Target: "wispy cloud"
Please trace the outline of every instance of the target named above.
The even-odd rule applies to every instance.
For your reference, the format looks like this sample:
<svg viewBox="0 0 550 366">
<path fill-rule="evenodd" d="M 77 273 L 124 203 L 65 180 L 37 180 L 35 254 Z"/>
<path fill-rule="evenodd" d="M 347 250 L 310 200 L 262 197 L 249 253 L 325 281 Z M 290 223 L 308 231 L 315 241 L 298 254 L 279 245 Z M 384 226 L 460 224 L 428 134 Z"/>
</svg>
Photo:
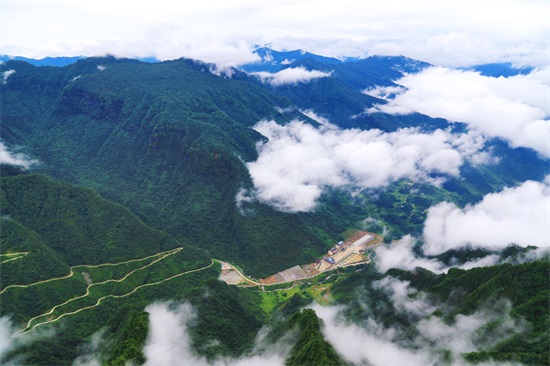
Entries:
<svg viewBox="0 0 550 366">
<path fill-rule="evenodd" d="M 427 258 L 414 252 L 414 247 L 419 240 L 409 235 L 408 235 L 389 245 L 378 246 L 375 250 L 376 256 L 375 264 L 378 270 L 383 273 L 392 268 L 396 268 L 410 271 L 418 267 L 424 268 L 435 273 L 446 273 L 452 267 L 467 269 L 475 267 L 489 266 L 497 264 L 501 258 L 498 254 L 493 254 L 461 264 L 456 264 L 448 265 L 434 258 Z M 440 254 L 448 250 L 447 248 L 442 245 L 439 251 L 430 253 L 434 255 Z"/>
<path fill-rule="evenodd" d="M 0 164 L 6 164 L 10 165 L 21 166 L 27 169 L 34 164 L 36 164 L 39 162 L 37 160 L 31 159 L 23 153 L 10 151 L 3 141 L 0 140 Z"/>
<path fill-rule="evenodd" d="M 2 76 L 3 84 L 7 84 L 7 82 L 8 78 L 16 72 L 15 70 L 11 69 L 12 70 L 7 70 L 2 73 Z"/>
<path fill-rule="evenodd" d="M 442 319 L 428 315 L 428 311 L 438 308 L 444 308 L 444 304 L 430 303 L 425 296 L 395 278 L 376 284 L 379 289 L 388 293 L 395 311 L 402 316 L 412 316 L 411 329 L 417 331 L 412 339 L 404 336 L 402 329 L 384 325 L 370 315 L 363 321 L 352 323 L 344 317 L 345 306 L 323 307 L 315 304 L 313 308 L 325 324 L 323 332 L 326 338 L 345 359 L 356 364 L 366 364 L 375 366 L 394 365 L 439 365 L 443 364 L 455 366 L 470 364 L 461 355 L 466 352 L 473 352 L 491 346 L 524 329 L 524 322 L 510 317 L 510 305 L 506 300 L 492 304 L 491 308 L 483 307 L 471 315 L 457 315 L 453 323 L 446 322 Z M 408 307 L 398 303 L 406 296 L 415 292 L 416 300 L 405 297 Z M 489 332 L 483 327 L 498 319 L 496 327 Z M 514 363 L 498 363 L 488 362 L 483 365 L 517 365 Z M 365 314 L 372 314 L 371 310 L 365 308 Z M 401 288 L 398 295 L 394 294 L 396 288 Z M 369 308 L 364 302 L 362 306 Z"/>
<path fill-rule="evenodd" d="M 292 85 L 296 85 L 300 83 L 307 83 L 315 79 L 329 77 L 331 76 L 332 72 L 326 72 L 315 70 L 308 70 L 303 67 L 298 67 L 296 68 L 287 68 L 275 73 L 265 72 L 254 72 L 250 74 L 257 77 L 263 82 L 273 86 Z"/>
<path fill-rule="evenodd" d="M 14 366 L 24 364 L 24 354 L 18 354 L 7 359 L 6 356 L 11 352 L 15 351 L 20 347 L 26 345 L 44 338 L 49 338 L 55 336 L 55 331 L 50 327 L 43 327 L 42 328 L 27 334 L 21 334 L 17 332 L 21 329 L 14 324 L 9 317 L 5 316 L 0 317 L 0 364 L 8 366 Z"/>
<path fill-rule="evenodd" d="M 157 303 L 149 305 L 146 309 L 149 314 L 149 333 L 143 350 L 147 360 L 145 365 L 189 365 L 206 366 L 213 365 L 217 366 L 228 365 L 244 366 L 265 365 L 273 365 L 282 366 L 291 346 L 284 344 L 278 344 L 263 345 L 262 334 L 258 335 L 256 347 L 251 353 L 240 358 L 220 358 L 210 361 L 193 350 L 191 337 L 188 332 L 189 325 L 196 317 L 196 310 L 188 303 L 179 304 L 171 303 Z"/>
<path fill-rule="evenodd" d="M 110 342 L 105 336 L 106 327 L 95 333 L 90 337 L 90 341 L 80 348 L 81 354 L 73 361 L 72 366 L 99 366 L 105 363 L 105 354 L 104 352 L 107 348 Z"/>
<path fill-rule="evenodd" d="M 378 105 L 370 109 L 369 112 L 382 112 L 392 114 L 408 114 L 416 111 L 434 117 L 441 117 L 453 122 L 466 122 L 470 128 L 488 137 L 498 137 L 506 140 L 514 147 L 526 147 L 531 148 L 548 158 L 550 154 L 550 105 L 547 98 L 550 93 L 550 84 L 548 80 L 549 67 L 534 70 L 529 75 L 520 75 L 506 78 L 502 77 L 497 78 L 484 76 L 472 71 L 463 71 L 440 67 L 431 67 L 417 74 L 408 75 L 395 82 L 405 88 L 394 88 L 390 90 L 386 87 L 365 91 L 373 95 L 384 96 L 390 100 L 389 104 Z"/>
<path fill-rule="evenodd" d="M 254 128 L 269 140 L 257 144 L 259 156 L 255 162 L 246 163 L 254 183 L 256 197 L 261 201 L 272 205 L 280 210 L 293 212 L 313 210 L 323 190 L 328 187 L 359 189 L 382 187 L 401 178 L 419 179 L 437 184 L 442 180 L 430 178 L 433 173 L 457 176 L 464 161 L 475 158 L 483 146 L 484 140 L 472 134 L 453 134 L 448 131 L 438 130 L 431 133 L 422 133 L 415 129 L 403 129 L 390 133 L 385 133 L 379 130 L 364 131 L 355 129 L 343 130 L 338 129 L 329 124 L 316 128 L 303 122 L 295 121 L 283 126 L 271 121 L 261 121 Z"/>
<path fill-rule="evenodd" d="M 400 365 L 404 364 L 413 365 L 428 365 L 432 364 L 430 355 L 423 351 L 411 350 L 405 348 L 392 341 L 395 331 L 391 329 L 386 329 L 374 322 L 369 322 L 367 327 L 363 327 L 357 324 L 353 324 L 345 321 L 341 314 L 343 307 L 324 307 L 317 305 L 312 307 L 317 314 L 323 321 L 325 325 L 323 332 L 326 338 L 345 359 L 356 364 L 365 364 L 378 366 L 387 365 Z"/>
</svg>

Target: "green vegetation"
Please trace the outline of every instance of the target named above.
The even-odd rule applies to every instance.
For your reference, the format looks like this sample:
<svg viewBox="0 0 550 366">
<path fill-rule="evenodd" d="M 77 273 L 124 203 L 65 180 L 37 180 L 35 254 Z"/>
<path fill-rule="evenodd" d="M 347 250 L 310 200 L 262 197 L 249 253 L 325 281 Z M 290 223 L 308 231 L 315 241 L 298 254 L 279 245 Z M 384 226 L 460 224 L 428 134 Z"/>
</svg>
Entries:
<svg viewBox="0 0 550 366">
<path fill-rule="evenodd" d="M 393 269 L 383 275 L 368 267 L 364 270 L 353 274 L 332 286 L 333 294 L 338 302 L 351 305 L 348 310 L 348 315 L 357 320 L 372 316 L 386 326 L 403 330 L 405 339 L 416 337 L 412 327 L 418 319 L 395 312 L 392 303 L 385 291 L 372 284 L 388 276 L 409 282 L 412 287 L 427 294 L 432 302 L 442 304 L 434 314 L 450 324 L 456 321 L 456 316 L 460 314 L 469 315 L 483 309 L 492 309 L 496 314 L 500 314 L 494 322 L 483 329 L 478 330 L 478 337 L 492 339 L 496 336 L 493 332 L 498 331 L 498 324 L 505 321 L 508 316 L 519 321 L 526 321 L 529 326 L 521 327 L 507 337 L 502 338 L 499 343 L 487 346 L 478 352 L 469 353 L 464 357 L 471 362 L 480 362 L 489 360 L 515 362 L 537 365 L 547 364 L 550 354 L 547 346 L 550 340 L 550 316 L 548 312 L 550 305 L 550 260 L 541 260 L 528 263 L 515 265 L 508 264 L 464 270 L 453 268 L 446 274 L 437 275 L 420 267 L 411 272 Z M 356 306 L 358 296 L 363 306 Z M 510 302 L 509 316 L 505 302 Z"/>
<path fill-rule="evenodd" d="M 32 283 L 46 279 L 65 276 L 69 273 L 69 266 L 60 258 L 59 254 L 46 245 L 40 235 L 27 227 L 10 218 L 4 216 L 0 218 L 1 248 L 2 253 L 6 254 L 12 252 L 28 252 L 28 254 L 16 260 L 6 261 L 3 256 L 0 265 L 0 291 L 10 285 L 20 284 L 23 285 Z"/>
<path fill-rule="evenodd" d="M 269 315 L 277 308 L 288 300 L 296 297 L 303 298 L 298 294 L 303 291 L 298 285 L 289 289 L 283 289 L 275 290 L 270 287 L 266 287 L 266 291 L 258 292 L 261 296 L 262 301 L 260 306 L 265 313 Z"/>
<path fill-rule="evenodd" d="M 210 74 L 207 66 L 187 60 L 150 64 L 111 58 L 83 60 L 63 68 L 36 68 L 20 62 L 9 62 L 19 76 L 9 85 L 2 85 L 2 134 L 11 140 L 31 148 L 42 164 L 37 169 L 52 176 L 97 190 L 102 196 L 127 206 L 147 224 L 170 233 L 183 244 L 195 243 L 211 251 L 214 256 L 239 263 L 249 273 L 260 276 L 268 275 L 293 264 L 301 263 L 328 246 L 322 230 L 309 230 L 310 220 L 278 212 L 265 205 L 253 204 L 253 215 L 242 216 L 235 205 L 235 198 L 240 187 L 251 187 L 251 180 L 241 160 L 250 161 L 257 157 L 255 143 L 263 137 L 250 128 L 264 117 L 284 122 L 296 117 L 297 113 L 279 113 L 277 109 L 291 106 L 287 99 L 276 97 L 245 80 L 229 80 Z M 97 65 L 105 65 L 105 71 L 98 71 Z"/>
<path fill-rule="evenodd" d="M 291 351 L 290 357 L 286 360 L 285 364 L 289 366 L 314 365 L 324 366 L 335 365 L 344 365 L 344 363 L 334 349 L 332 345 L 325 340 L 321 332 L 321 322 L 313 309 L 306 309 L 295 314 L 291 319 L 291 323 L 298 324 L 300 333 L 298 340 Z"/>
<path fill-rule="evenodd" d="M 346 117 L 362 112 L 374 99 L 350 87 L 350 75 L 364 75 L 359 69 L 345 71 L 342 81 L 332 77 L 291 88 L 282 87 L 269 91 L 239 72 L 229 79 L 212 75 L 207 65 L 184 59 L 152 64 L 106 57 L 81 60 L 69 66 L 57 68 L 37 68 L 22 62 L 10 61 L 0 66 L 1 70 L 16 69 L 9 83 L 1 85 L 1 133 L 7 141 L 28 147 L 41 164 L 34 169 L 60 179 L 96 190 L 104 197 L 126 206 L 148 225 L 168 233 L 184 245 L 192 243 L 210 251 L 214 257 L 237 263 L 249 274 L 262 277 L 297 264 L 309 262 L 327 249 L 349 225 L 371 216 L 391 230 L 391 239 L 421 230 L 427 207 L 446 198 L 462 205 L 479 199 L 485 193 L 528 178 L 541 180 L 547 171 L 547 163 L 520 149 L 511 150 L 495 141 L 493 148 L 508 157 L 497 164 L 487 167 L 464 166 L 461 176 L 467 176 L 466 180 L 451 179 L 442 189 L 415 183 L 415 193 L 399 194 L 408 182 L 400 182 L 371 196 L 353 197 L 347 193 L 325 192 L 315 213 L 285 214 L 259 202 L 242 202 L 241 211 L 236 205 L 236 196 L 241 188 L 249 189 L 253 186 L 244 162 L 257 159 L 256 143 L 264 138 L 250 127 L 262 119 L 273 119 L 283 124 L 301 115 L 297 112 L 279 113 L 282 108 L 298 111 L 288 97 L 301 108 L 314 108 L 320 114 L 327 108 Z M 420 125 L 430 129 L 447 124 L 424 116 L 413 115 L 401 117 L 369 116 L 372 120 L 356 119 L 362 127 L 380 124 L 390 130 L 409 125 Z M 77 234 L 79 223 L 63 227 L 67 234 Z M 116 233 L 105 232 L 113 242 L 117 240 Z M 81 253 L 73 253 L 73 260 L 82 260 Z M 342 119 L 333 121 L 346 128 Z M 170 244 L 165 242 L 162 250 L 168 249 Z M 106 68 L 98 71 L 98 64 Z M 387 70 L 387 65 L 376 71 Z"/>
<path fill-rule="evenodd" d="M 55 337 L 40 338 L 33 342 L 21 346 L 5 355 L 1 362 L 6 362 L 17 359 L 19 364 L 47 365 L 70 365 L 79 354 L 79 347 L 83 341 L 109 324 L 116 324 L 121 321 L 120 317 L 125 315 L 125 310 L 129 307 L 142 311 L 146 306 L 155 301 L 181 300 L 193 295 L 203 287 L 203 282 L 216 277 L 220 273 L 211 267 L 205 270 L 181 276 L 154 286 L 145 287 L 126 297 L 120 298 L 107 298 L 96 307 L 61 319 L 55 327 L 56 331 Z M 113 360 L 121 355 L 117 354 Z M 120 342 L 125 341 L 121 337 Z"/>
<path fill-rule="evenodd" d="M 153 64 L 110 58 L 87 59 L 63 68 L 36 68 L 25 63 L 10 61 L 0 66 L 0 70 L 16 70 L 7 83 L 0 85 L 0 133 L 6 141 L 28 147 L 31 156 L 41 162 L 32 169 L 47 175 L 29 174 L 13 167 L 1 166 L 0 189 L 0 316 L 9 315 L 22 330 L 55 328 L 55 337 L 40 338 L 6 354 L 0 362 L 45 365 L 69 365 L 75 360 L 83 343 L 102 330 L 108 339 L 103 362 L 110 365 L 144 362 L 143 347 L 148 329 L 146 306 L 155 301 L 190 302 L 196 311 L 196 319 L 188 326 L 194 348 L 210 361 L 221 355 L 237 357 L 250 351 L 262 325 L 275 326 L 271 338 L 296 330 L 296 342 L 286 364 L 343 365 L 331 345 L 321 336 L 322 323 L 312 310 L 299 311 L 313 300 L 349 304 L 348 315 L 357 321 L 371 316 L 386 326 L 402 330 L 405 338 L 414 336 L 415 319 L 395 312 L 388 294 L 372 284 L 390 275 L 408 282 L 419 291 L 443 306 L 433 314 L 452 325 L 460 314 L 471 314 L 488 305 L 509 301 L 511 318 L 524 320 L 529 326 L 496 344 L 464 356 L 471 361 L 515 361 L 530 364 L 547 364 L 549 339 L 549 261 L 481 268 L 438 275 L 425 270 L 377 272 L 372 266 L 340 271 L 328 280 L 324 275 L 289 289 L 290 284 L 268 287 L 266 292 L 229 286 L 216 280 L 220 269 L 210 261 L 212 256 L 238 264 L 247 273 L 259 278 L 318 257 L 352 225 L 361 228 L 366 217 L 368 229 L 380 233 L 389 228 L 388 241 L 406 234 L 421 234 L 428 207 L 445 200 L 462 206 L 479 200 L 484 194 L 527 179 L 542 179 L 548 171 L 547 163 L 527 149 L 509 149 L 503 141 L 491 141 L 486 147 L 505 159 L 485 167 L 463 165 L 460 178 L 451 178 L 440 187 L 404 179 L 380 190 L 354 195 L 339 191 L 325 191 L 314 213 L 285 214 L 259 202 L 235 202 L 239 189 L 250 189 L 253 183 L 244 163 L 257 158 L 256 143 L 264 138 L 250 127 L 265 117 L 283 124 L 300 115 L 297 108 L 314 108 L 319 113 L 334 116 L 341 127 L 375 127 L 390 131 L 412 125 L 428 131 L 448 124 L 419 115 L 396 117 L 367 115 L 351 120 L 347 118 L 371 105 L 374 99 L 349 88 L 352 77 L 364 71 L 347 69 L 344 81 L 330 78 L 292 88 L 280 87 L 277 97 L 239 72 L 230 80 L 210 74 L 208 65 L 184 59 Z M 447 264 L 455 257 L 471 260 L 484 252 L 448 253 L 438 258 Z M 489 337 L 503 319 L 498 319 L 479 331 L 479 338 Z M 281 113 L 279 108 L 288 108 L 296 112 Z"/>
<path fill-rule="evenodd" d="M 146 256 L 177 247 L 178 243 L 167 234 L 147 227 L 126 208 L 103 199 L 93 191 L 50 179 L 42 175 L 20 175 L 1 178 L 1 213 L 39 235 L 43 243 L 55 251 L 60 258 L 69 265 L 90 264 L 97 264 L 109 262 L 117 262 Z M 5 250 L 26 250 L 13 239 Z M 47 271 L 43 275 L 50 275 Z"/>
<path fill-rule="evenodd" d="M 149 322 L 148 313 L 137 309 L 131 306 L 124 306 L 119 309 L 117 314 L 111 322 L 109 329 L 110 333 L 114 335 L 114 344 L 107 360 L 106 364 L 110 366 L 123 366 L 129 363 L 140 365 L 145 363 L 145 357 L 143 353 L 143 347 L 145 343 L 149 326 Z"/>
<path fill-rule="evenodd" d="M 264 323 L 266 318 L 260 307 L 260 297 L 256 292 L 242 290 L 235 286 L 230 286 L 222 282 L 213 279 L 206 282 L 199 288 L 195 289 L 194 293 L 187 299 L 195 307 L 197 316 L 196 322 L 190 329 L 194 346 L 198 352 L 211 359 L 218 355 L 237 356 L 250 349 L 259 330 Z M 213 345 L 211 341 L 217 341 Z"/>
</svg>

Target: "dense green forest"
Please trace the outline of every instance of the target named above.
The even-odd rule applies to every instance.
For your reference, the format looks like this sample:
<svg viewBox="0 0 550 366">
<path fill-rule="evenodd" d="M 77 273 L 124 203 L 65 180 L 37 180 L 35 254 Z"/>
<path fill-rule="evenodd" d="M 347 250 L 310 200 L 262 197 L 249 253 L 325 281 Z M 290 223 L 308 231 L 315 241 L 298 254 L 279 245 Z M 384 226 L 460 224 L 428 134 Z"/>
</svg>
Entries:
<svg viewBox="0 0 550 366">
<path fill-rule="evenodd" d="M 549 356 L 546 345 L 550 340 L 550 320 L 547 310 L 550 305 L 549 281 L 550 261 L 546 259 L 523 264 L 504 264 L 467 270 L 452 269 L 446 274 L 435 274 L 420 268 L 413 271 L 391 270 L 382 275 L 372 266 L 340 270 L 328 278 L 320 277 L 291 290 L 279 288 L 279 295 L 269 298 L 276 303 L 267 310 L 261 305 L 267 294 L 256 288 L 244 289 L 218 282 L 219 268 L 210 264 L 208 253 L 190 246 L 181 249 L 161 246 L 167 240 L 174 245 L 180 245 L 164 233 L 147 227 L 125 208 L 107 201 L 88 189 L 74 186 L 34 173 L 2 177 L 2 205 L 3 209 L 2 238 L 10 247 L 2 254 L 29 252 L 1 265 L 2 277 L 10 273 L 14 282 L 35 277 L 35 281 L 59 276 L 63 279 L 27 286 L 7 288 L 0 293 L 2 314 L 9 314 L 17 327 L 39 333 L 48 329 L 55 329 L 55 335 L 18 346 L 5 354 L 3 361 L 36 365 L 69 364 L 86 352 L 86 344 L 99 334 L 103 342 L 95 351 L 101 362 L 108 365 L 141 364 L 147 360 L 143 351 L 149 328 L 147 305 L 159 300 L 190 304 L 197 315 L 188 329 L 196 353 L 213 363 L 224 356 L 234 360 L 253 352 L 259 331 L 267 325 L 270 330 L 267 339 L 274 343 L 281 339 L 291 342 L 286 359 L 288 365 L 318 364 L 343 365 L 346 361 L 325 338 L 323 321 L 308 307 L 315 296 L 325 296 L 327 291 L 315 295 L 317 286 L 329 287 L 333 303 L 345 306 L 347 317 L 359 324 L 369 317 L 402 333 L 396 342 L 404 342 L 418 335 L 414 325 L 423 319 L 417 315 L 396 312 L 390 294 L 377 284 L 386 278 L 406 281 L 416 291 L 408 297 L 418 296 L 438 306 L 437 310 L 430 314 L 451 325 L 462 315 L 474 314 L 492 304 L 503 318 L 495 317 L 476 333 L 479 339 L 490 339 L 498 335 L 500 340 L 461 356 L 470 362 L 497 361 L 515 361 L 533 365 L 544 365 Z M 64 240 L 81 240 L 99 237 L 93 247 L 99 249 L 108 241 L 100 233 L 116 228 L 117 221 L 104 222 L 102 212 L 117 211 L 116 217 L 132 227 L 134 231 L 120 230 L 116 236 L 122 245 L 132 245 L 131 255 L 118 259 L 133 260 L 107 266 L 70 263 L 70 250 L 63 249 L 65 256 L 59 253 L 51 238 L 62 238 L 63 229 L 49 222 L 61 219 L 80 223 L 75 226 L 84 232 Z M 508 316 L 525 325 L 515 331 L 509 331 L 504 337 L 499 333 Z M 54 309 L 50 316 L 63 316 L 50 325 L 40 323 L 50 319 L 39 315 L 75 297 L 80 297 Z M 452 257 L 474 258 L 488 254 L 474 251 L 470 254 L 453 252 Z M 526 250 L 512 247 L 502 253 L 503 260 Z M 70 265 L 76 275 L 66 278 Z M 132 235 L 139 232 L 142 241 Z M 16 181 L 21 189 L 13 189 Z M 49 228 L 44 238 L 44 226 Z M 38 317 L 27 323 L 32 316 Z"/>
<path fill-rule="evenodd" d="M 441 127 L 460 132 L 465 126 L 417 114 L 402 116 L 360 113 L 380 101 L 360 91 L 372 85 L 393 85 L 392 79 L 427 66 L 404 58 L 371 58 L 347 64 L 331 59 L 302 54 L 294 65 L 324 71 L 334 76 L 294 86 L 272 87 L 236 69 L 230 78 L 214 74 L 209 64 L 185 59 L 155 63 L 109 57 L 83 59 L 63 67 L 36 67 L 22 61 L 8 61 L 0 65 L 0 71 L 13 70 L 8 82 L 0 83 L 0 132 L 3 140 L 38 162 L 28 170 L 0 164 L 0 319 L 11 325 L 9 343 L 0 353 L 0 364 L 67 365 L 90 356 L 103 365 L 144 364 L 151 325 L 147 306 L 158 302 L 174 309 L 183 304 L 194 310 L 192 320 L 181 326 L 197 359 L 214 364 L 260 356 L 280 341 L 286 365 L 342 365 L 353 364 L 328 339 L 329 328 L 311 307 L 314 301 L 341 309 L 344 320 L 369 330 L 369 323 L 394 333 L 393 344 L 413 351 L 424 351 L 419 324 L 434 319 L 452 328 L 465 317 L 490 312 L 489 322 L 475 330 L 476 350 L 457 354 L 449 349 L 428 349 L 439 362 L 516 362 L 529 365 L 547 365 L 550 361 L 550 260 L 548 256 L 525 263 L 513 259 L 533 249 L 510 246 L 499 254 L 499 265 L 462 270 L 454 267 L 439 275 L 425 269 L 376 271 L 376 256 L 369 251 L 374 264 L 335 270 L 304 281 L 274 286 L 242 288 L 219 281 L 220 265 L 213 258 L 234 263 L 250 276 L 263 277 L 298 264 L 311 263 L 344 236 L 348 229 L 361 229 L 383 234 L 387 244 L 408 234 L 421 238 L 428 209 L 442 200 L 464 206 L 478 202 L 484 195 L 529 179 L 542 181 L 549 171 L 547 161 L 526 148 L 510 148 L 504 140 L 487 140 L 484 150 L 499 158 L 487 165 L 463 164 L 458 177 L 448 177 L 440 184 L 401 179 L 383 188 L 359 191 L 324 189 L 314 212 L 284 213 L 256 200 L 237 202 L 237 192 L 254 188 L 246 164 L 258 158 L 257 143 L 267 139 L 252 128 L 259 120 L 273 120 L 282 125 L 296 119 L 319 125 L 299 111 L 312 108 L 341 128 L 377 128 L 388 132 L 411 126 L 427 132 Z M 402 302 L 418 300 L 431 309 L 429 313 L 399 311 L 388 283 L 406 283 L 408 291 Z M 430 258 L 450 266 L 500 252 L 468 249 L 443 253 Z"/>
<path fill-rule="evenodd" d="M 268 205 L 258 202 L 243 202 L 245 215 L 235 204 L 238 190 L 252 188 L 251 178 L 244 163 L 257 159 L 256 142 L 266 139 L 250 127 L 263 119 L 285 123 L 297 118 L 312 124 L 317 123 L 300 113 L 300 109 L 314 108 L 322 115 L 327 107 L 335 113 L 333 123 L 345 128 L 352 103 L 358 111 L 380 101 L 362 94 L 352 81 L 359 69 L 337 70 L 334 77 L 290 88 L 270 88 L 236 69 L 231 80 L 212 74 L 207 64 L 184 59 L 152 64 L 131 60 L 106 57 L 85 59 L 64 67 L 36 67 L 23 62 L 10 61 L 0 65 L 1 70 L 16 70 L 9 82 L 1 85 L 1 133 L 4 139 L 26 147 L 39 162 L 33 169 L 64 181 L 93 189 L 104 197 L 127 207 L 148 225 L 168 233 L 183 244 L 192 244 L 208 250 L 215 256 L 235 261 L 251 275 L 266 276 L 293 265 L 307 262 L 327 249 L 346 229 L 369 216 L 382 220 L 395 239 L 403 234 L 420 232 L 426 208 L 444 198 L 463 205 L 480 199 L 484 194 L 527 179 L 542 179 L 548 165 L 526 149 L 511 149 L 495 140 L 488 148 L 508 157 L 489 167 L 464 165 L 461 175 L 468 179 L 450 178 L 442 189 L 418 182 L 420 193 L 404 203 L 400 191 L 406 189 L 401 182 L 373 194 L 353 195 L 349 192 L 333 192 L 326 189 L 315 212 L 292 214 L 277 211 Z M 361 128 L 374 127 L 389 131 L 408 126 L 422 126 L 427 130 L 445 127 L 445 122 L 418 115 L 390 117 L 373 115 L 376 121 L 362 123 Z M 373 83 L 397 61 L 380 60 L 381 64 L 372 70 Z M 411 204 L 418 205 L 423 210 L 413 210 Z"/>
</svg>

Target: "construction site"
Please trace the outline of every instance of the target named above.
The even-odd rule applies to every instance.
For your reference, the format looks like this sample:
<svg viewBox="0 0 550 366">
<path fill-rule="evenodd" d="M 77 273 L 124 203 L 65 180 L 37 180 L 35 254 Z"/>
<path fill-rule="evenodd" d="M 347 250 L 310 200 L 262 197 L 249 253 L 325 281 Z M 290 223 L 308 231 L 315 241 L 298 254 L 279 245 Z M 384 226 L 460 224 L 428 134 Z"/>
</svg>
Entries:
<svg viewBox="0 0 550 366">
<path fill-rule="evenodd" d="M 351 266 L 370 263 L 370 259 L 367 250 L 380 243 L 381 239 L 377 234 L 361 231 L 357 231 L 354 235 L 346 240 L 337 243 L 322 257 L 316 258 L 314 262 L 303 265 L 297 265 L 268 277 L 256 281 L 246 277 L 242 272 L 229 263 L 222 262 L 222 271 L 220 279 L 229 284 L 247 286 L 267 286 L 293 282 L 303 280 L 314 277 L 322 273 L 336 269 Z"/>
</svg>

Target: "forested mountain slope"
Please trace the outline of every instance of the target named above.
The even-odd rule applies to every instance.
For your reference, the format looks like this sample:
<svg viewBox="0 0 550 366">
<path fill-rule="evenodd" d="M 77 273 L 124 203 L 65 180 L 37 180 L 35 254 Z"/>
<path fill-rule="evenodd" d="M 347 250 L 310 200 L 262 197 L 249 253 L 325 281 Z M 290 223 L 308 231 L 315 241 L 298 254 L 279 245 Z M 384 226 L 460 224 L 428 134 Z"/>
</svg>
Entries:
<svg viewBox="0 0 550 366">
<path fill-rule="evenodd" d="M 15 70 L 8 83 L 2 85 L 2 135 L 10 142 L 26 146 L 41 163 L 35 169 L 58 178 L 95 189 L 105 197 L 126 205 L 148 224 L 166 231 L 185 242 L 191 241 L 212 251 L 214 255 L 239 261 L 252 272 L 267 274 L 292 262 L 303 262 L 311 249 L 326 245 L 301 217 L 290 216 L 260 204 L 254 216 L 240 215 L 235 203 L 238 190 L 251 184 L 244 162 L 257 158 L 255 144 L 263 137 L 250 127 L 263 118 L 275 119 L 283 122 L 296 117 L 298 112 L 281 114 L 277 110 L 291 106 L 288 100 L 276 97 L 245 81 L 227 80 L 210 73 L 207 65 L 188 60 L 151 64 L 111 58 L 84 59 L 64 68 L 43 67 L 37 68 L 22 62 L 7 62 L 1 68 Z"/>
</svg>

